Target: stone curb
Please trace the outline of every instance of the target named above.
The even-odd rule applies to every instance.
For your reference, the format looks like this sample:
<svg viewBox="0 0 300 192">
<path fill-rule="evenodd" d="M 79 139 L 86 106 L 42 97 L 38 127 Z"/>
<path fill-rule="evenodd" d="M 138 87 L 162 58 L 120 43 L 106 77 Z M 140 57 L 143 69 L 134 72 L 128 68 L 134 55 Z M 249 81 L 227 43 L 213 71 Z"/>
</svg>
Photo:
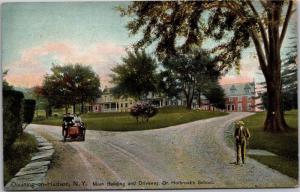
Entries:
<svg viewBox="0 0 300 192">
<path fill-rule="evenodd" d="M 38 143 L 38 152 L 33 154 L 32 159 L 31 157 L 31 162 L 21 169 L 20 169 L 18 173 L 16 173 L 15 177 L 10 180 L 5 186 L 5 190 L 10 191 L 15 191 L 19 190 L 22 191 L 29 190 L 27 191 L 34 190 L 39 190 L 42 186 L 42 184 L 44 180 L 55 151 L 52 144 L 47 141 L 46 139 L 34 132 L 27 131 L 29 133 L 35 137 Z"/>
</svg>

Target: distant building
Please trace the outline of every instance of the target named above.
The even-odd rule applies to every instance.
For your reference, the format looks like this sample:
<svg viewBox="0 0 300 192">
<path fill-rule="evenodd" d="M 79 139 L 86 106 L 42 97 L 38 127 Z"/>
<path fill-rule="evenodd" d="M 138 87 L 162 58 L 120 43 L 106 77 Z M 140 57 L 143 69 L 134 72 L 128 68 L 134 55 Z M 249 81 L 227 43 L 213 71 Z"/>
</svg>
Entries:
<svg viewBox="0 0 300 192">
<path fill-rule="evenodd" d="M 250 112 L 255 111 L 255 82 L 250 83 L 230 84 L 222 86 L 224 90 L 226 99 L 225 103 L 226 107 L 225 111 L 231 112 L 233 111 L 238 112 Z M 126 112 L 130 111 L 131 107 L 137 102 L 134 98 L 128 97 L 122 97 L 118 98 L 114 97 L 112 93 L 110 88 L 105 88 L 102 93 L 101 97 L 94 102 L 87 105 L 88 111 L 91 112 Z M 182 93 L 178 98 L 172 97 L 174 98 L 165 97 L 164 95 L 149 93 L 143 100 L 149 101 L 154 105 L 158 107 L 171 106 L 186 106 L 186 99 Z M 201 103 L 200 107 L 196 98 L 193 99 L 192 106 L 193 109 L 208 110 L 218 110 L 211 105 L 205 96 L 201 96 Z"/>
<path fill-rule="evenodd" d="M 226 103 L 225 101 L 226 107 L 226 111 L 231 112 L 231 111 L 240 112 L 250 112 L 255 111 L 255 85 L 254 81 L 249 83 L 245 83 L 233 84 L 222 85 L 226 95 Z"/>
<path fill-rule="evenodd" d="M 118 98 L 114 97 L 112 93 L 110 88 L 105 88 L 102 93 L 101 97 L 97 99 L 96 100 L 95 102 L 88 104 L 88 111 L 91 112 L 126 112 L 130 110 L 130 109 L 136 102 L 133 98 L 127 97 L 122 97 Z"/>
</svg>

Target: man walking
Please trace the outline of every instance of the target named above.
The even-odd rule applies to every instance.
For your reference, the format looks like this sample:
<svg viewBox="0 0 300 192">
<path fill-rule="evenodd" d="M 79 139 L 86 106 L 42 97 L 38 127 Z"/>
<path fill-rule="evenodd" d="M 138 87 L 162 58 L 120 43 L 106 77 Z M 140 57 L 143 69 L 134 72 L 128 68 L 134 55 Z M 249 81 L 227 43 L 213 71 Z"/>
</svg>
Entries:
<svg viewBox="0 0 300 192">
<path fill-rule="evenodd" d="M 236 142 L 236 150 L 237 150 L 236 154 L 237 156 L 237 160 L 236 164 L 238 165 L 239 164 L 240 156 L 241 154 L 242 159 L 242 163 L 245 164 L 246 148 L 247 142 L 250 137 L 250 133 L 248 129 L 249 128 L 244 127 L 244 123 L 243 121 L 239 121 L 235 123 L 235 131 L 234 135 Z"/>
</svg>

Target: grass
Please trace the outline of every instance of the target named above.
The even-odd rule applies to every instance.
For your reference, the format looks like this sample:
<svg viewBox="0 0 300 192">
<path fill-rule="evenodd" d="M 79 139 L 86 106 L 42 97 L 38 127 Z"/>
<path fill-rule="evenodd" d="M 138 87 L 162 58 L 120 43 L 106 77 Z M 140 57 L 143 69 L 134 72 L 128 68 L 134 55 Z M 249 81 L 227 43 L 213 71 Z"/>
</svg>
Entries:
<svg viewBox="0 0 300 192">
<path fill-rule="evenodd" d="M 287 123 L 291 128 L 287 132 L 281 133 L 272 133 L 263 131 L 263 124 L 265 119 L 266 113 L 264 112 L 259 112 L 252 116 L 243 119 L 245 126 L 249 128 L 251 135 L 249 143 L 249 148 L 254 149 L 261 149 L 269 151 L 279 155 L 275 157 L 251 155 L 251 157 L 266 165 L 283 173 L 294 178 L 298 179 L 298 110 L 293 110 L 286 112 L 285 116 Z"/>
<path fill-rule="evenodd" d="M 94 130 L 115 131 L 134 131 L 141 130 L 156 129 L 184 123 L 213 117 L 226 115 L 228 113 L 220 112 L 188 110 L 182 107 L 166 107 L 161 109 L 157 115 L 150 119 L 148 123 L 137 123 L 135 118 L 131 116 L 128 112 L 104 113 L 90 113 L 80 116 L 85 123 L 88 129 Z M 37 121 L 33 122 L 39 124 L 62 125 L 62 117 L 52 117 L 46 120 Z"/>
<path fill-rule="evenodd" d="M 25 133 L 24 134 L 17 138 L 13 145 L 11 147 L 10 151 L 6 152 L 4 152 L 4 184 L 6 184 L 10 179 L 14 177 L 14 176 L 19 170 L 20 169 L 30 162 L 32 153 L 37 152 L 37 143 L 34 137 L 29 134 Z"/>
</svg>

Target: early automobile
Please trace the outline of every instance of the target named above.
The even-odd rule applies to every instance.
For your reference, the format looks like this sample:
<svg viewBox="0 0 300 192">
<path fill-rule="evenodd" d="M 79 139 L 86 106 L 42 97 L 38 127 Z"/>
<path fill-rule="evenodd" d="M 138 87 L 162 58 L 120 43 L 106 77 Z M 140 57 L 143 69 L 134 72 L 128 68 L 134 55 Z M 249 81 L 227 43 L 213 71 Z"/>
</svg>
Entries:
<svg viewBox="0 0 300 192">
<path fill-rule="evenodd" d="M 86 128 L 84 124 L 81 120 L 79 121 L 76 120 L 76 116 L 75 118 L 74 115 L 66 114 L 63 119 L 62 130 L 63 141 L 71 140 L 84 141 L 85 139 L 85 134 Z"/>
</svg>

